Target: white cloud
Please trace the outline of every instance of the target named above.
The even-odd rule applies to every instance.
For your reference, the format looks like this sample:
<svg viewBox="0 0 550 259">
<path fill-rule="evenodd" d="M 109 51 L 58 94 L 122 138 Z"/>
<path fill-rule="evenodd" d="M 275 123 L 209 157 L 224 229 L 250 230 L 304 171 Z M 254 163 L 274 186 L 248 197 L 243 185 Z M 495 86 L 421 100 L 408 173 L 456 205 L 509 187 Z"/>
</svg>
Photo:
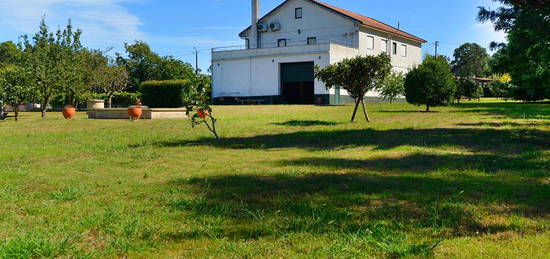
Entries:
<svg viewBox="0 0 550 259">
<path fill-rule="evenodd" d="M 477 43 L 486 48 L 489 49 L 491 42 L 506 42 L 506 38 L 507 34 L 505 32 L 501 31 L 495 31 L 492 23 L 488 22 L 486 23 L 478 23 L 474 24 L 473 28 L 476 34 L 477 39 Z"/>
<path fill-rule="evenodd" d="M 15 33 L 23 34 L 27 34 L 36 32 L 40 20 L 44 15 L 51 30 L 55 30 L 58 26 L 62 27 L 66 25 L 68 19 L 70 18 L 75 27 L 83 30 L 83 41 L 94 46 L 112 46 L 119 45 L 123 42 L 128 42 L 137 39 L 145 39 L 146 35 L 139 28 L 142 24 L 139 18 L 126 10 L 121 4 L 129 0 L 0 0 L 0 26 L 9 29 Z"/>
</svg>

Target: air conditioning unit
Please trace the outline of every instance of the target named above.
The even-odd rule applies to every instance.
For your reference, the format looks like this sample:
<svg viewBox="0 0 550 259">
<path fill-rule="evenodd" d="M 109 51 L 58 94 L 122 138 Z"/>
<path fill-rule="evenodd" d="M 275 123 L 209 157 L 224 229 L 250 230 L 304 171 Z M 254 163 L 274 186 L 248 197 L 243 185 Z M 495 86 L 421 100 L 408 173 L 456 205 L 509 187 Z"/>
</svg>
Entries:
<svg viewBox="0 0 550 259">
<path fill-rule="evenodd" d="M 282 28 L 281 27 L 280 23 L 276 22 L 274 22 L 270 24 L 270 27 L 271 31 L 278 31 Z"/>
<path fill-rule="evenodd" d="M 265 23 L 259 23 L 257 27 L 259 32 L 267 32 L 269 29 L 268 25 Z"/>
</svg>

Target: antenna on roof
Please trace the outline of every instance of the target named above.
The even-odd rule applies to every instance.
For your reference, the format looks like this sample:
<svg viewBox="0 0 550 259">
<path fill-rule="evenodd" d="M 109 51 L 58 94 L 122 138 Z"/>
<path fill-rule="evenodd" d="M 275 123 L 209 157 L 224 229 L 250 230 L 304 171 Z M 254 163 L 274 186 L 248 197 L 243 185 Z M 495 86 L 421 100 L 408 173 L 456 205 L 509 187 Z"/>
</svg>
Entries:
<svg viewBox="0 0 550 259">
<path fill-rule="evenodd" d="M 400 30 L 400 23 L 399 20 L 397 26 L 398 30 Z"/>
</svg>

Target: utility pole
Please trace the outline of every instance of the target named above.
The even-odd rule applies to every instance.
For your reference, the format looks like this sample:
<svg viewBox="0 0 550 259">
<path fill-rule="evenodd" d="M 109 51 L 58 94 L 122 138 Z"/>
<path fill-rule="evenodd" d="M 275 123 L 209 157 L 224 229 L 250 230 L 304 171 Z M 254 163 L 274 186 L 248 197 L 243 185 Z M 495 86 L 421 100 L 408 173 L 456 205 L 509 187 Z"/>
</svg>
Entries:
<svg viewBox="0 0 550 259">
<path fill-rule="evenodd" d="M 198 62 L 198 51 L 196 47 L 194 47 L 195 57 L 195 74 L 198 74 L 199 73 Z"/>
<path fill-rule="evenodd" d="M 435 41 L 435 55 L 437 58 L 438 54 L 438 48 L 440 44 L 440 42 L 439 41 Z"/>
</svg>

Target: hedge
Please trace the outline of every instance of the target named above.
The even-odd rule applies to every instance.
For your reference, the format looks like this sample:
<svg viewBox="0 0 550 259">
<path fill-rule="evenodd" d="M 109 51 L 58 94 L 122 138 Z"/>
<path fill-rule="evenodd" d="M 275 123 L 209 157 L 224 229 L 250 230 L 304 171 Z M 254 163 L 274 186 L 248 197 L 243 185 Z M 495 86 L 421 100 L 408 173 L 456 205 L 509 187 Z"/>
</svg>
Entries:
<svg viewBox="0 0 550 259">
<path fill-rule="evenodd" d="M 189 80 L 168 80 L 166 81 L 146 81 L 141 83 L 140 87 L 140 91 L 142 94 L 142 104 L 154 108 L 178 108 L 184 106 L 184 94 L 191 89 L 191 84 Z"/>
</svg>

